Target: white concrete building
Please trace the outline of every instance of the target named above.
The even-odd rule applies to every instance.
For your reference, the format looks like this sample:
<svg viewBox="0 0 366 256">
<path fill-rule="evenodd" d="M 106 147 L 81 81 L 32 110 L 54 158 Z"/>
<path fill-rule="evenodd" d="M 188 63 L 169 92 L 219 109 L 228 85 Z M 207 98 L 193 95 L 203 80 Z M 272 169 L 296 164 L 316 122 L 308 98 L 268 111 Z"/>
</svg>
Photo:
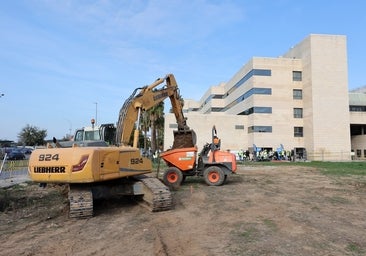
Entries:
<svg viewBox="0 0 366 256">
<path fill-rule="evenodd" d="M 350 103 L 348 88 L 347 53 L 346 36 L 338 35 L 310 35 L 281 56 L 276 58 L 254 57 L 250 60 L 226 83 L 219 84 L 208 89 L 199 102 L 185 99 L 184 109 L 188 124 L 197 134 L 198 139 L 197 144 L 199 149 L 207 142 L 211 141 L 211 128 L 215 124 L 221 141 L 222 149 L 229 149 L 233 151 L 244 150 L 271 150 L 275 151 L 282 147 L 286 151 L 294 151 L 297 156 L 302 156 L 310 160 L 333 161 L 344 161 L 352 159 L 351 148 L 355 152 L 356 157 L 363 158 L 366 154 L 366 140 L 363 136 L 366 131 L 366 113 L 359 111 L 355 113 L 350 105 L 357 109 L 366 109 L 366 97 L 359 102 Z M 168 149 L 172 145 L 173 137 L 173 131 L 176 127 L 174 114 L 166 114 L 165 123 L 165 130 L 164 149 Z M 353 133 L 351 147 L 351 129 Z"/>
</svg>

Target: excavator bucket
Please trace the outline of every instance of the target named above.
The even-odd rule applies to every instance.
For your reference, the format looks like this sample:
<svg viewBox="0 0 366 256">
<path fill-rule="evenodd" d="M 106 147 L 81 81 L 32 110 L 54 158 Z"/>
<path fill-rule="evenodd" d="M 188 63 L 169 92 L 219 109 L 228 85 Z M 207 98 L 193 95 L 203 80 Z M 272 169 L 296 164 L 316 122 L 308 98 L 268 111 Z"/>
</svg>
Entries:
<svg viewBox="0 0 366 256">
<path fill-rule="evenodd" d="M 172 149 L 181 148 L 190 148 L 195 146 L 196 144 L 196 133 L 192 130 L 176 130 L 178 131 L 174 131 L 174 140 Z"/>
</svg>

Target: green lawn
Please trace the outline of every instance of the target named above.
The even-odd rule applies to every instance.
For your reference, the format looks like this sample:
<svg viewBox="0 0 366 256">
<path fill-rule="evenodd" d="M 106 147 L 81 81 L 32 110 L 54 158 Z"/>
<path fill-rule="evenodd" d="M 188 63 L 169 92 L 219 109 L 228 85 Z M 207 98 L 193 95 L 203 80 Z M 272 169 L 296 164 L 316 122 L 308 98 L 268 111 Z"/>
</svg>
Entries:
<svg viewBox="0 0 366 256">
<path fill-rule="evenodd" d="M 366 162 L 357 161 L 347 162 L 329 162 L 313 161 L 311 162 L 256 162 L 244 163 L 244 165 L 279 165 L 306 166 L 316 168 L 324 174 L 327 175 L 337 175 L 341 176 L 354 175 L 366 176 Z"/>
</svg>

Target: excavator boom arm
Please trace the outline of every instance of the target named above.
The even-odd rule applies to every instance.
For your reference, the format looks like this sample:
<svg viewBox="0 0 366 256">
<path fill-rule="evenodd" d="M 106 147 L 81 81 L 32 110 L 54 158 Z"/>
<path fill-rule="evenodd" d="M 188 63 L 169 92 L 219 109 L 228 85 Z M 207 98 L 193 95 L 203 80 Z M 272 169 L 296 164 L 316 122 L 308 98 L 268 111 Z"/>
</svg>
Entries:
<svg viewBox="0 0 366 256">
<path fill-rule="evenodd" d="M 128 145 L 135 123 L 139 121 L 141 111 L 146 111 L 157 105 L 168 97 L 171 102 L 172 108 L 176 118 L 178 126 L 178 131 L 190 130 L 186 124 L 186 120 L 183 114 L 181 98 L 180 97 L 177 83 L 173 74 L 167 74 L 164 78 L 160 78 L 150 85 L 135 89 L 133 93 L 125 102 L 120 110 L 116 134 L 116 142 L 121 145 Z M 133 147 L 137 147 L 138 129 L 135 130 Z M 165 82 L 167 83 L 160 88 L 156 88 L 160 85 Z"/>
</svg>

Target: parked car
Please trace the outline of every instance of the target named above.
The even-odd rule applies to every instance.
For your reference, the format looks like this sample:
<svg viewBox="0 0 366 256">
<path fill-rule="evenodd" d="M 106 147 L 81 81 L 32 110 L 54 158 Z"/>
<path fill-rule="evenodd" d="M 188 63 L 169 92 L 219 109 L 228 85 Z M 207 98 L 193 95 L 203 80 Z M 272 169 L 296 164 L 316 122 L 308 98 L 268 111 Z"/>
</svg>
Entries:
<svg viewBox="0 0 366 256">
<path fill-rule="evenodd" d="M 7 160 L 24 160 L 26 158 L 24 153 L 22 151 L 18 150 L 15 150 L 11 151 L 11 152 L 7 154 Z"/>
<path fill-rule="evenodd" d="M 27 155 L 27 154 L 31 154 L 32 153 L 32 149 L 28 148 L 22 148 L 20 149 L 21 151 L 22 152 Z"/>
</svg>

